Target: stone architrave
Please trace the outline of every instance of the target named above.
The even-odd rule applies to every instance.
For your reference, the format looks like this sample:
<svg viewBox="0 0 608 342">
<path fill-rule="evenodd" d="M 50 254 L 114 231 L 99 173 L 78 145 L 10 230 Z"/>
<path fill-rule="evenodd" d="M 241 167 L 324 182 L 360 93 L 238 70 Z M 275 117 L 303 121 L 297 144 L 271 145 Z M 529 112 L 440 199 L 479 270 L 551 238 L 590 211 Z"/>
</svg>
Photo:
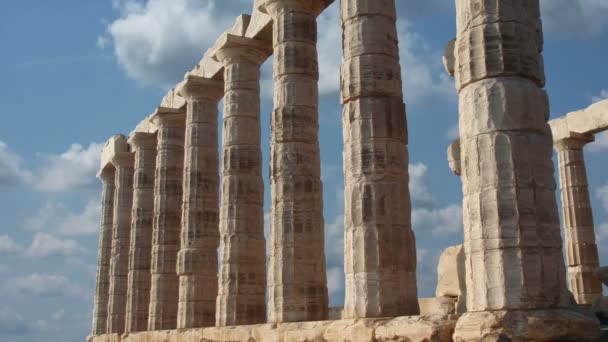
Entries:
<svg viewBox="0 0 608 342">
<path fill-rule="evenodd" d="M 130 137 L 129 142 L 135 154 L 133 190 L 133 200 L 128 269 L 128 281 L 125 332 L 132 332 L 147 331 L 148 322 L 151 276 L 150 272 L 151 262 L 152 234 L 154 211 L 154 185 L 157 141 L 155 133 L 145 133 L 137 132 Z"/>
<path fill-rule="evenodd" d="M 274 108 L 271 121 L 271 198 L 270 221 L 271 227 L 268 286 L 269 321 L 274 323 L 285 322 L 324 320 L 328 318 L 328 298 L 324 244 L 323 204 L 318 135 L 318 93 L 317 16 L 333 1 L 329 0 L 262 0 L 257 3 L 258 9 L 270 15 L 273 20 L 274 78 Z"/>
<path fill-rule="evenodd" d="M 108 307 L 107 327 L 108 333 L 122 334 L 125 330 L 128 268 L 130 239 L 131 229 L 131 214 L 133 198 L 134 154 L 130 152 L 119 152 L 114 155 L 112 162 L 116 170 L 115 175 L 115 189 L 112 238 L 112 248 L 110 266 L 110 281 Z"/>
<path fill-rule="evenodd" d="M 158 125 L 158 138 L 154 191 L 155 196 L 152 241 L 151 286 L 148 327 L 149 331 L 175 329 L 177 325 L 177 319 L 179 280 L 176 270 L 177 255 L 180 249 L 180 236 L 181 228 L 184 151 L 185 124 L 186 116 L 183 110 L 160 107 L 153 117 L 153 121 Z"/>
<path fill-rule="evenodd" d="M 262 175 L 262 161 L 260 115 L 260 66 L 272 52 L 272 43 L 228 34 L 220 41 L 214 57 L 224 65 L 224 116 L 221 208 L 220 212 L 221 256 L 217 303 L 216 326 L 228 326 L 266 323 L 266 244 L 264 234 L 264 185 Z"/>
<path fill-rule="evenodd" d="M 93 313 L 92 336 L 107 334 L 107 315 L 109 294 L 110 276 L 110 264 L 112 244 L 113 217 L 114 207 L 115 179 L 115 169 L 113 165 L 109 164 L 100 171 L 98 177 L 103 185 L 101 204 L 101 219 L 97 265 L 96 287 Z"/>
<path fill-rule="evenodd" d="M 411 224 L 411 203 L 409 191 L 408 154 L 408 140 L 405 105 L 403 100 L 402 83 L 396 22 L 395 0 L 341 0 L 341 16 L 343 35 L 342 86 L 344 153 L 345 199 L 345 247 L 344 251 L 346 280 L 344 318 L 393 317 L 407 315 L 417 315 L 419 311 L 416 280 L 416 246 Z"/>
<path fill-rule="evenodd" d="M 181 249 L 178 255 L 177 270 L 179 277 L 179 300 L 177 324 L 178 329 L 213 326 L 215 322 L 215 306 L 217 294 L 217 250 L 219 242 L 218 217 L 219 205 L 219 173 L 218 150 L 218 103 L 223 94 L 223 82 L 205 78 L 189 75 L 182 84 L 178 92 L 187 99 L 187 108 L 183 186 L 183 205 L 181 239 Z"/>
<path fill-rule="evenodd" d="M 560 184 L 565 236 L 565 247 L 568 270 L 568 283 L 577 303 L 590 306 L 598 298 L 602 296 L 602 286 L 594 273 L 599 266 L 598 248 L 596 244 L 594 227 L 583 148 L 588 143 L 594 141 L 593 136 L 582 136 L 572 137 L 555 142 L 554 146 L 558 155 Z"/>
<path fill-rule="evenodd" d="M 454 336 L 454 341 L 489 341 L 518 340 L 553 341 L 575 336 L 580 341 L 593 340 L 599 331 L 593 318 L 568 310 L 572 298 L 566 288 L 566 279 L 555 191 L 554 167 L 552 160 L 552 135 L 547 121 L 549 117 L 549 102 L 543 87 L 545 83 L 542 53 L 542 33 L 539 0 L 456 0 L 457 32 L 455 68 L 456 87 L 459 93 L 459 119 L 463 189 L 464 243 L 466 262 L 467 312 L 459 319 Z M 549 324 L 559 323 L 560 329 L 546 329 Z"/>
</svg>

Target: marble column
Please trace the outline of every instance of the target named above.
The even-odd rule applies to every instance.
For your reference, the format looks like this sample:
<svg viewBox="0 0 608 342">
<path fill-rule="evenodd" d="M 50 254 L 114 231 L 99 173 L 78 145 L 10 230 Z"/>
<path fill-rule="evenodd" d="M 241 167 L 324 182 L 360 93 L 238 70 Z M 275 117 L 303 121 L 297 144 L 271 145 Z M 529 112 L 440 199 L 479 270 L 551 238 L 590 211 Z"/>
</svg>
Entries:
<svg viewBox="0 0 608 342">
<path fill-rule="evenodd" d="M 266 323 L 266 244 L 264 234 L 264 184 L 262 176 L 262 161 L 260 115 L 260 65 L 272 52 L 272 43 L 231 35 L 226 35 L 214 57 L 224 65 L 224 96 L 223 153 L 221 206 L 220 212 L 221 258 L 218 287 L 216 326 L 225 326 L 257 324 Z"/>
<path fill-rule="evenodd" d="M 594 141 L 593 136 L 580 136 L 557 141 L 554 145 L 558 155 L 561 196 L 565 236 L 565 247 L 568 270 L 568 282 L 571 290 L 578 304 L 591 305 L 598 298 L 602 296 L 602 286 L 600 282 L 595 276 L 595 272 L 599 267 L 598 248 L 596 244 L 594 227 L 583 148 L 588 143 Z"/>
<path fill-rule="evenodd" d="M 113 217 L 114 207 L 115 179 L 115 169 L 113 165 L 108 165 L 99 172 L 98 177 L 101 181 L 103 186 L 101 204 L 101 220 L 97 266 L 96 286 L 93 313 L 92 335 L 101 335 L 107 333 L 107 319 L 110 278 L 110 264 L 112 244 Z"/>
<path fill-rule="evenodd" d="M 399 56 L 395 0 L 340 0 L 343 36 L 342 85 L 341 99 L 343 104 L 344 172 L 345 180 L 344 261 L 346 278 L 344 318 L 392 317 L 419 314 L 416 279 L 416 246 L 411 224 L 411 203 L 409 189 L 409 176 L 408 135 Z"/>
<path fill-rule="evenodd" d="M 180 240 L 182 205 L 182 185 L 184 160 L 185 114 L 183 110 L 179 110 L 160 107 L 152 119 L 158 126 L 158 138 L 154 193 L 154 215 L 153 222 L 152 245 L 151 284 L 148 331 L 176 329 L 177 325 L 177 318 L 179 283 L 179 278 L 176 272 L 177 255 L 180 249 Z"/>
<path fill-rule="evenodd" d="M 107 327 L 108 333 L 122 334 L 125 330 L 127 287 L 129 253 L 131 224 L 131 214 L 133 198 L 134 154 L 130 152 L 119 152 L 114 155 L 112 162 L 116 170 L 115 175 L 115 189 L 112 238 L 112 246 L 110 266 L 110 279 Z"/>
<path fill-rule="evenodd" d="M 260 0 L 258 8 L 273 18 L 274 77 L 274 108 L 271 121 L 271 228 L 268 287 L 269 322 L 283 322 L 325 320 L 328 316 L 328 295 L 326 281 L 326 268 L 324 248 L 323 195 L 320 168 L 320 155 L 318 139 L 318 93 L 317 16 L 333 1 L 327 0 Z"/>
<path fill-rule="evenodd" d="M 125 332 L 137 332 L 147 330 L 148 321 L 151 278 L 150 273 L 152 241 L 152 231 L 154 212 L 154 180 L 157 142 L 156 133 L 145 133 L 137 132 L 130 137 L 129 142 L 135 154 L 135 162 L 131 232 L 129 254 L 129 267 Z"/>
<path fill-rule="evenodd" d="M 454 341 L 495 341 L 518 340 L 552 341 L 574 336 L 581 341 L 591 339 L 597 328 L 591 318 L 567 310 L 572 298 L 566 288 L 566 277 L 555 191 L 554 167 L 552 160 L 552 134 L 548 124 L 549 102 L 544 88 L 543 43 L 539 0 L 456 0 L 457 31 L 455 71 L 456 87 L 459 93 L 459 121 L 463 191 L 464 243 L 466 262 L 467 312 L 459 319 L 454 336 Z"/>
<path fill-rule="evenodd" d="M 197 328 L 215 325 L 215 302 L 217 295 L 217 250 L 219 242 L 218 217 L 219 205 L 219 178 L 218 145 L 218 103 L 223 94 L 223 82 L 189 75 L 182 84 L 178 92 L 187 99 L 187 110 L 185 148 L 185 161 L 183 181 L 183 207 L 181 237 L 181 249 L 178 256 L 177 271 L 179 282 L 178 328 Z"/>
</svg>

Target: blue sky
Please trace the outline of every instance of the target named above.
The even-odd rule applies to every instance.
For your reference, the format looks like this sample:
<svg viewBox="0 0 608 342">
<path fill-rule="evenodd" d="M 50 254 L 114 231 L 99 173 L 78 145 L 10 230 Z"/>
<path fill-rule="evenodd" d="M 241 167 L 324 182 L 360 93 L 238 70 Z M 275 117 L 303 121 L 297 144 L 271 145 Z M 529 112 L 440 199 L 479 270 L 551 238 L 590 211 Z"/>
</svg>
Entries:
<svg viewBox="0 0 608 342">
<path fill-rule="evenodd" d="M 180 80 L 238 14 L 251 12 L 250 0 L 54 0 L 24 0 L 7 2 L 0 13 L 0 41 L 4 42 L 0 59 L 0 204 L 0 341 L 81 341 L 89 333 L 98 238 L 100 184 L 95 178 L 101 144 L 114 133 L 127 133 L 157 106 L 166 90 Z M 443 47 L 455 34 L 453 0 L 397 0 L 403 73 L 409 123 L 414 227 L 418 243 L 420 296 L 434 296 L 436 261 L 444 247 L 462 242 L 460 181 L 447 168 L 445 150 L 456 132 L 457 100 L 452 81 L 440 66 Z M 545 49 L 547 84 L 554 118 L 608 97 L 608 69 L 605 63 L 608 52 L 608 4 L 603 0 L 542 0 L 546 40 Z M 333 306 L 342 303 L 342 141 L 338 87 L 341 35 L 336 3 L 319 20 L 319 49 L 321 73 L 320 137 L 322 153 L 329 284 Z M 608 240 L 608 137 L 604 135 L 586 149 L 598 244 L 605 247 Z M 270 62 L 264 66 L 262 121 L 265 158 L 267 166 L 269 115 L 271 108 Z M 608 264 L 608 249 L 599 247 L 603 265 Z"/>
</svg>

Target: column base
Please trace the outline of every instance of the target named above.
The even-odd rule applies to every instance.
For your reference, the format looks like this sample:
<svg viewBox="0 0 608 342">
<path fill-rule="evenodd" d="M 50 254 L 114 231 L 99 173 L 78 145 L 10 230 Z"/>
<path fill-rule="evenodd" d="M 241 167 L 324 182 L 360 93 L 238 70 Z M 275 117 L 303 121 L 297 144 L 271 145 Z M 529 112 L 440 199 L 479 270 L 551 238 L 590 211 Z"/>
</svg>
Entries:
<svg viewBox="0 0 608 342">
<path fill-rule="evenodd" d="M 487 342 L 516 342 L 533 341 L 537 342 L 550 341 L 575 342 L 596 341 L 600 333 L 599 321 L 589 312 L 567 309 L 546 309 L 544 310 L 494 311 L 472 312 L 465 313 L 458 320 L 453 337 L 453 341 L 458 342 L 480 341 Z"/>
</svg>

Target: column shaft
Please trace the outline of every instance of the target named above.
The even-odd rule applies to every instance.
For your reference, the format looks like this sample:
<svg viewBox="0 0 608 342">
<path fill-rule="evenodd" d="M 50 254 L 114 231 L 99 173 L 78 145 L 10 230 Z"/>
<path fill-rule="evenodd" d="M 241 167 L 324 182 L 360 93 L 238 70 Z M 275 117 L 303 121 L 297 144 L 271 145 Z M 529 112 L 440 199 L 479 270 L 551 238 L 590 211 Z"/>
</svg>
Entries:
<svg viewBox="0 0 608 342">
<path fill-rule="evenodd" d="M 154 180 L 156 157 L 156 147 L 157 143 L 156 134 L 142 133 L 135 133 L 131 138 L 131 144 L 135 153 L 135 165 L 133 190 L 134 196 L 133 201 L 131 233 L 129 255 L 129 267 L 125 332 L 137 332 L 147 330 L 151 281 L 150 269 L 151 265 L 152 233 L 154 210 Z"/>
<path fill-rule="evenodd" d="M 565 234 L 566 257 L 568 269 L 568 282 L 578 304 L 591 305 L 597 298 L 602 296 L 602 285 L 594 274 L 599 267 L 598 249 L 596 244 L 591 204 L 589 194 L 587 176 L 583 150 L 583 146 L 593 140 L 571 139 L 566 139 L 555 144 L 558 153 L 561 196 Z"/>
<path fill-rule="evenodd" d="M 148 330 L 160 330 L 177 329 L 177 320 L 179 281 L 176 270 L 177 255 L 180 249 L 180 240 L 182 205 L 182 188 L 184 151 L 185 117 L 183 112 L 160 108 L 154 119 L 159 124 L 154 193 L 154 211 L 152 241 L 151 285 Z"/>
<path fill-rule="evenodd" d="M 221 249 L 221 260 L 219 278 L 219 291 L 217 301 L 217 326 L 227 326 L 265 323 L 266 319 L 266 244 L 264 234 L 264 184 L 262 176 L 262 161 L 260 115 L 260 63 L 270 54 L 253 45 L 254 41 L 249 40 L 250 45 L 233 48 L 225 47 L 215 56 L 224 63 L 225 96 L 224 105 L 222 185 L 220 219 Z"/>
<path fill-rule="evenodd" d="M 320 0 L 262 0 L 262 8 L 273 17 L 274 75 L 275 88 L 274 105 L 271 122 L 271 232 L 268 288 L 269 322 L 282 322 L 324 320 L 328 315 L 328 295 L 326 283 L 326 266 L 324 248 L 323 195 L 320 173 L 320 161 L 318 137 L 318 85 L 317 26 L 316 17 L 330 2 Z"/>
<path fill-rule="evenodd" d="M 127 287 L 129 252 L 131 225 L 131 215 L 133 196 L 134 154 L 127 152 L 116 153 L 112 161 L 116 169 L 113 225 L 112 240 L 112 255 L 110 265 L 110 283 L 108 307 L 108 333 L 122 334 L 125 330 Z"/>
<path fill-rule="evenodd" d="M 188 99 L 187 110 L 185 147 L 185 164 L 183 182 L 183 209 L 181 239 L 181 249 L 178 256 L 177 271 L 179 278 L 178 328 L 197 328 L 215 325 L 215 303 L 217 295 L 217 250 L 219 242 L 218 220 L 219 200 L 218 124 L 218 102 L 222 95 L 223 83 L 219 81 L 189 77 L 180 93 Z"/>
<path fill-rule="evenodd" d="M 113 217 L 114 207 L 115 179 L 115 170 L 113 166 L 110 166 L 100 172 L 99 177 L 103 185 L 101 204 L 101 220 L 97 266 L 96 287 L 93 314 L 93 322 L 92 335 L 101 335 L 107 333 L 107 319 L 110 278 L 110 264 L 112 244 Z"/>
<path fill-rule="evenodd" d="M 414 234 L 411 227 L 411 206 L 409 185 L 406 110 L 403 100 L 401 72 L 396 24 L 395 0 L 380 1 L 374 0 L 341 0 L 341 11 L 343 36 L 342 87 L 344 153 L 345 199 L 345 249 L 346 297 L 344 315 L 349 318 L 388 317 L 419 314 L 416 279 L 416 247 Z"/>
</svg>

